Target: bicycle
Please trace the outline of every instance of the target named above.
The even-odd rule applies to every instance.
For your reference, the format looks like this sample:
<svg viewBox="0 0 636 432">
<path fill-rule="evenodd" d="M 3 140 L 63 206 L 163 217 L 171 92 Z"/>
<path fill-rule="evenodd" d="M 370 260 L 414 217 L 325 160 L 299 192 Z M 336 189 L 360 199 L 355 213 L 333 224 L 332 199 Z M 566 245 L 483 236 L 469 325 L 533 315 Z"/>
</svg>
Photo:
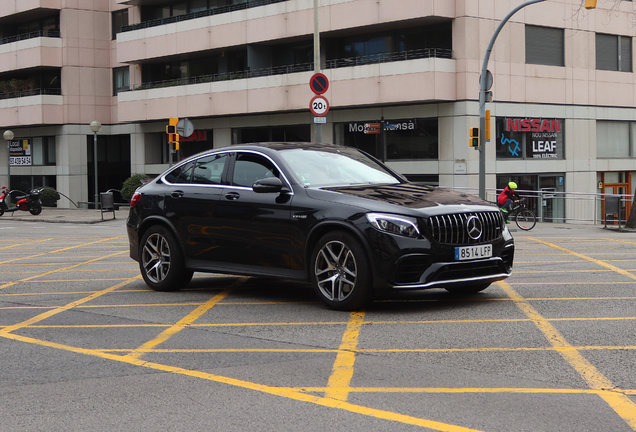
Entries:
<svg viewBox="0 0 636 432">
<path fill-rule="evenodd" d="M 537 219 L 535 214 L 525 206 L 523 202 L 524 198 L 522 198 L 515 204 L 517 205 L 506 214 L 500 206 L 500 211 L 501 211 L 506 221 L 510 220 L 511 217 L 514 217 L 515 224 L 521 229 L 527 231 L 532 229 L 536 224 Z"/>
</svg>

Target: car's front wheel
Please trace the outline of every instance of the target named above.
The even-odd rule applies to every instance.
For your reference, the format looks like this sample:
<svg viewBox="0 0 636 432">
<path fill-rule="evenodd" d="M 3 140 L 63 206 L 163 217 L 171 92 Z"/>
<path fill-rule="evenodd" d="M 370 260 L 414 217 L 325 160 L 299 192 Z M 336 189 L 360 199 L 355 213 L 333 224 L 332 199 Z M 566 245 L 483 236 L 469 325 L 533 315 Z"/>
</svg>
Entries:
<svg viewBox="0 0 636 432">
<path fill-rule="evenodd" d="M 313 251 L 311 262 L 311 277 L 314 290 L 321 300 L 329 307 L 336 310 L 354 310 L 362 308 L 372 300 L 371 274 L 369 267 L 369 261 L 361 244 L 351 235 L 342 231 L 334 231 L 323 236 L 318 242 Z"/>
<path fill-rule="evenodd" d="M 157 291 L 174 291 L 186 286 L 190 281 L 194 272 L 185 269 L 183 256 L 177 241 L 173 234 L 164 226 L 158 225 L 152 227 L 142 236 L 139 265 L 144 280 L 149 287 Z"/>
</svg>

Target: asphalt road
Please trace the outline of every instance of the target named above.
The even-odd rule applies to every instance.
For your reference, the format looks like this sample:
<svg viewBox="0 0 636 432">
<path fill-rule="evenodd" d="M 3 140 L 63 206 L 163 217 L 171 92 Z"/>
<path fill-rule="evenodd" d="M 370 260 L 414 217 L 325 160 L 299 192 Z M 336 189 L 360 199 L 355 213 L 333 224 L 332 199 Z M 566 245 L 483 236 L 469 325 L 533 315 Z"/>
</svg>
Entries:
<svg viewBox="0 0 636 432">
<path fill-rule="evenodd" d="M 91 224 L 31 222 L 1 219 L 0 224 L 0 408 L 0 431 L 417 431 L 636 431 L 636 234 L 589 227 L 541 224 L 529 232 L 513 231 L 517 243 L 514 276 L 473 297 L 455 297 L 441 290 L 424 291 L 377 301 L 365 311 L 345 313 L 326 310 L 308 287 L 290 282 L 198 274 L 188 289 L 173 293 L 150 292 L 140 278 L 137 264 L 129 259 L 123 219 Z"/>
</svg>

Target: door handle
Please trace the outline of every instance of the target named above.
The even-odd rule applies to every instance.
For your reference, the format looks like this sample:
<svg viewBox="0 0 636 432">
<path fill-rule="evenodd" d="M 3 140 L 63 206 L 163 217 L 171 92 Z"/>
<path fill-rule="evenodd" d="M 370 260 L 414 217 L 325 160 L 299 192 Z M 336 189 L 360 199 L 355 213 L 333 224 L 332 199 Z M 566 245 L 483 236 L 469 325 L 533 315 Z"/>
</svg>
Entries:
<svg viewBox="0 0 636 432">
<path fill-rule="evenodd" d="M 178 190 L 176 191 L 171 192 L 171 197 L 175 198 L 179 198 L 183 196 L 185 192 Z"/>
<path fill-rule="evenodd" d="M 230 192 L 224 195 L 227 200 L 235 200 L 240 198 L 240 194 L 237 192 Z"/>
</svg>

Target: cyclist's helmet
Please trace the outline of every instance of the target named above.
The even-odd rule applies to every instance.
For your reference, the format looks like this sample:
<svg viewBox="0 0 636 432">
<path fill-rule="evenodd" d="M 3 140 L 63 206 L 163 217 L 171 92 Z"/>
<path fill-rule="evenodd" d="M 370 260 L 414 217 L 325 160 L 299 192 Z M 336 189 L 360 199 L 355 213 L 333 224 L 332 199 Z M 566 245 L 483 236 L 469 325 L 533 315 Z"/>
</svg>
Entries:
<svg viewBox="0 0 636 432">
<path fill-rule="evenodd" d="M 508 185 L 509 188 L 512 189 L 517 189 L 517 184 L 514 182 L 509 182 Z"/>
</svg>

